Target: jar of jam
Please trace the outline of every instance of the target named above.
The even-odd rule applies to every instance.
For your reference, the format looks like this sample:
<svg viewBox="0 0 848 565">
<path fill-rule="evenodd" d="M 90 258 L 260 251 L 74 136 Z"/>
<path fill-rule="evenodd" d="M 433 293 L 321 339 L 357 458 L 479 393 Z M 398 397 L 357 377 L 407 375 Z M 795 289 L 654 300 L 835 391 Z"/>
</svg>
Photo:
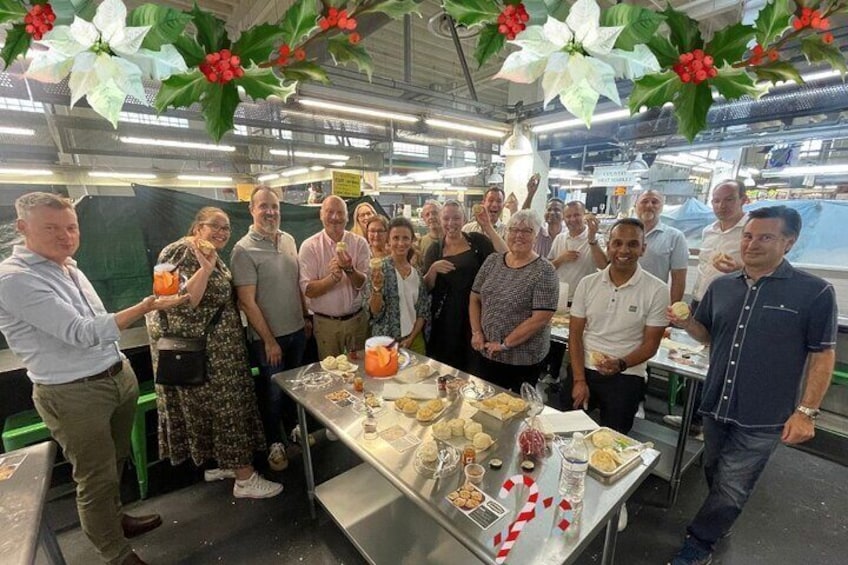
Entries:
<svg viewBox="0 0 848 565">
<path fill-rule="evenodd" d="M 440 397 L 445 397 L 447 394 L 447 388 L 448 376 L 440 375 L 437 380 L 438 393 Z"/>
<path fill-rule="evenodd" d="M 476 452 L 473 445 L 469 444 L 465 446 L 463 451 L 462 458 L 463 465 L 467 465 L 469 464 L 476 463 Z"/>
</svg>

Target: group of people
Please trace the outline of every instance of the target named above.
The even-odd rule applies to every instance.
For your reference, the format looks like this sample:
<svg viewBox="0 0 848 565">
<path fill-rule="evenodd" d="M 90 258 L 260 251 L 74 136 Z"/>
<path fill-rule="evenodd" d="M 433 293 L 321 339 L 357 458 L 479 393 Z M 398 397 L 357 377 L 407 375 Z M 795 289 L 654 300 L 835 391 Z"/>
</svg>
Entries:
<svg viewBox="0 0 848 565">
<path fill-rule="evenodd" d="M 0 267 L 0 330 L 27 367 L 38 411 L 72 463 L 82 528 L 107 563 L 142 563 L 125 538 L 161 524 L 158 516 L 132 518 L 122 513 L 117 492 L 138 392 L 134 373 L 116 344 L 121 330 L 146 315 L 154 366 L 157 362 L 156 340 L 163 334 L 207 338 L 208 382 L 196 387 L 157 386 L 160 454 L 175 464 L 190 460 L 206 469 L 205 480 L 234 479 L 234 497 L 266 498 L 279 494 L 284 486 L 262 477 L 253 466 L 254 453 L 270 447 L 269 462 L 274 470 L 285 467 L 285 431 L 295 428 L 295 406 L 270 379 L 272 374 L 302 365 L 307 340 L 314 335 L 319 358 L 361 351 L 369 335 L 391 336 L 402 346 L 517 392 L 523 382 L 535 383 L 548 366 L 558 372 L 564 352 L 550 349 L 550 322 L 564 293 L 571 307 L 567 398 L 575 408 L 600 409 L 600 423 L 628 434 L 645 391 L 647 361 L 656 353 L 666 327 L 672 322 L 713 348 L 701 407 L 706 445 L 705 467 L 710 493 L 673 564 L 708 563 L 714 544 L 730 530 L 775 445 L 808 440 L 832 370 L 837 310 L 832 286 L 794 268 L 783 258 L 800 234 L 800 219 L 793 210 L 777 206 L 744 214 L 745 192 L 740 182 L 728 181 L 715 188 L 712 203 L 718 221 L 705 229 L 690 317 L 674 315 L 669 305 L 683 298 L 688 252 L 683 234 L 660 221 L 663 195 L 650 189 L 637 196 L 636 217 L 617 220 L 605 236 L 580 202 L 547 201 L 543 223 L 530 209 L 517 210 L 503 223 L 504 191 L 492 186 L 470 218 L 459 201 L 427 202 L 421 213 L 428 232 L 420 238 L 407 218 L 386 219 L 365 203 L 355 208 L 350 231 L 347 204 L 337 196 L 324 197 L 320 210 L 322 230 L 300 244 L 281 228 L 280 201 L 273 188 L 258 185 L 250 197 L 251 228 L 234 246 L 228 265 L 218 254 L 232 236 L 228 214 L 214 206 L 199 210 L 186 236 L 162 249 L 158 262 L 176 265 L 186 280 L 183 295 L 149 298 L 116 314 L 109 314 L 72 258 L 79 245 L 79 230 L 72 204 L 54 194 L 32 193 L 17 199 L 18 229 L 25 240 Z M 801 377 L 807 378 L 800 406 L 794 406 Z M 526 209 L 539 182 L 529 181 Z M 246 341 L 239 310 L 248 321 Z M 260 369 L 257 380 L 251 379 L 250 366 Z"/>
</svg>

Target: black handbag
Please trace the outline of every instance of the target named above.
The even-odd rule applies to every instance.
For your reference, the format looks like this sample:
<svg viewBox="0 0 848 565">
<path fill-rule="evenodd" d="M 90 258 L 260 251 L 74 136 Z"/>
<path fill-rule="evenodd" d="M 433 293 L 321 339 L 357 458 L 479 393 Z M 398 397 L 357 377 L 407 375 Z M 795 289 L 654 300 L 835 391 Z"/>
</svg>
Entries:
<svg viewBox="0 0 848 565">
<path fill-rule="evenodd" d="M 199 337 L 181 337 L 164 335 L 157 340 L 158 360 L 154 382 L 160 385 L 189 387 L 203 385 L 208 381 L 208 376 L 206 368 L 207 358 L 206 354 L 207 336 L 218 322 L 226 305 L 224 303 L 216 312 L 204 329 L 203 336 Z M 160 310 L 160 324 L 163 334 L 168 334 L 167 315 Z"/>
</svg>

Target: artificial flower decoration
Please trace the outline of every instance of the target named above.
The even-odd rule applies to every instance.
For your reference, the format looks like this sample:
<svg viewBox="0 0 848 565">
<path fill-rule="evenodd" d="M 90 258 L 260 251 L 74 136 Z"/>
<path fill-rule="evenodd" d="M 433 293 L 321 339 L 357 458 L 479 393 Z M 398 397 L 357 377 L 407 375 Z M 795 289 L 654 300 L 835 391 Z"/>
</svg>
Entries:
<svg viewBox="0 0 848 565">
<path fill-rule="evenodd" d="M 104 0 L 98 7 L 91 23 L 75 15 L 70 26 L 56 26 L 35 43 L 48 49 L 32 51 L 32 61 L 26 73 L 29 78 L 48 83 L 58 83 L 70 74 L 71 107 L 84 96 L 95 111 L 117 127 L 118 118 L 126 96 L 132 96 L 142 103 L 148 104 L 141 79 L 163 80 L 172 74 L 185 71 L 187 67 L 182 57 L 173 45 L 165 44 L 155 51 L 141 47 L 145 37 L 151 29 L 150 25 L 131 27 L 126 26 L 127 10 L 121 0 Z"/>
<path fill-rule="evenodd" d="M 600 95 L 604 96 L 621 106 L 615 78 L 623 78 L 633 80 L 660 70 L 660 65 L 651 50 L 644 44 L 635 44 L 630 50 L 614 47 L 624 29 L 623 25 L 601 26 L 601 11 L 595 0 L 578 0 L 571 8 L 564 22 L 549 16 L 543 26 L 529 26 L 510 43 L 522 48 L 508 56 L 496 77 L 519 83 L 531 83 L 541 77 L 545 105 L 558 96 L 564 107 L 589 125 Z"/>
</svg>

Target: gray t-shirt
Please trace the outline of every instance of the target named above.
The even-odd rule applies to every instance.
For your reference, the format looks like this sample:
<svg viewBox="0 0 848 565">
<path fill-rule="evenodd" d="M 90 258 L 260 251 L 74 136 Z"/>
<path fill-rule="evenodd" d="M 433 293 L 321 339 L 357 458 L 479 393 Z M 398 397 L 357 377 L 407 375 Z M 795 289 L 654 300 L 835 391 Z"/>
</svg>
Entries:
<svg viewBox="0 0 848 565">
<path fill-rule="evenodd" d="M 557 307 L 559 288 L 556 272 L 550 262 L 541 257 L 521 268 L 511 268 L 506 265 L 505 254 L 493 253 L 486 260 L 478 272 L 471 290 L 479 294 L 482 302 L 481 326 L 487 341 L 501 342 L 520 324 L 530 317 L 535 310 L 555 311 Z M 523 343 L 497 355 L 495 361 L 513 365 L 530 365 L 541 362 L 548 353 L 550 342 L 550 326 L 546 325 L 543 329 Z"/>
<path fill-rule="evenodd" d="M 276 246 L 273 239 L 265 238 L 252 229 L 234 245 L 231 257 L 231 270 L 235 287 L 256 285 L 256 302 L 273 334 L 277 337 L 288 335 L 304 328 L 303 312 L 300 293 L 298 259 L 295 239 L 286 232 L 279 232 Z M 260 339 L 252 327 L 248 327 L 251 341 Z"/>
</svg>

